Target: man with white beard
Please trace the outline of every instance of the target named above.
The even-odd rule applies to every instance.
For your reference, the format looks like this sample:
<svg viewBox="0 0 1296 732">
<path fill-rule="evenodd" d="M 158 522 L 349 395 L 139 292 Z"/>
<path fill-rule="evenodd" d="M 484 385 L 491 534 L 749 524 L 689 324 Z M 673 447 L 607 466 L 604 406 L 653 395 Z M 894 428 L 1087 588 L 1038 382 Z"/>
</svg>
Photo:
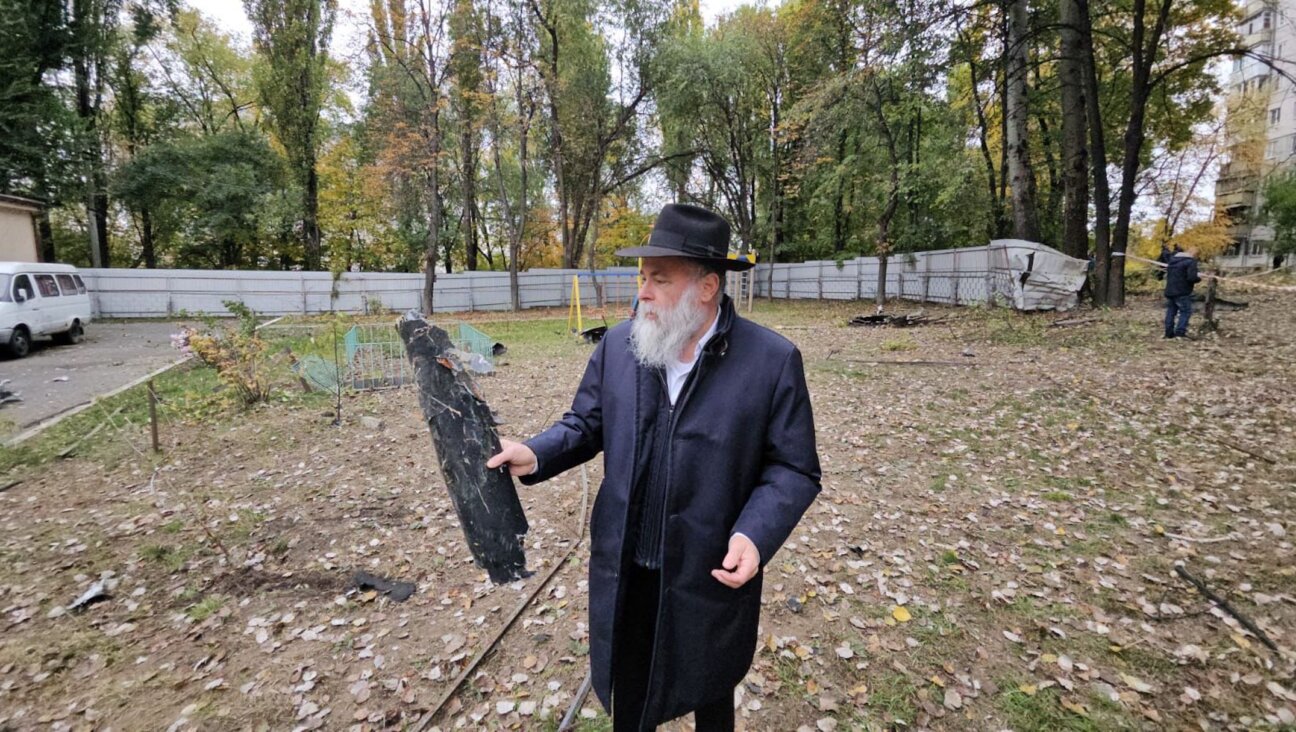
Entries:
<svg viewBox="0 0 1296 732">
<path fill-rule="evenodd" d="M 642 259 L 637 317 L 610 329 L 592 355 L 570 410 L 557 424 L 522 444 L 501 439 L 502 450 L 486 464 L 490 469 L 506 467 L 525 484 L 539 483 L 604 452 L 605 476 L 591 514 L 590 599 L 590 659 L 594 691 L 612 715 L 614 730 L 643 730 L 693 711 L 699 732 L 734 729 L 734 688 L 748 671 L 755 648 L 763 570 L 821 489 L 812 413 L 800 352 L 783 337 L 738 316 L 723 288 L 725 271 L 750 269 L 751 263 L 728 258 L 730 227 L 722 217 L 696 206 L 670 203 L 659 213 L 647 245 L 617 252 Z"/>
</svg>

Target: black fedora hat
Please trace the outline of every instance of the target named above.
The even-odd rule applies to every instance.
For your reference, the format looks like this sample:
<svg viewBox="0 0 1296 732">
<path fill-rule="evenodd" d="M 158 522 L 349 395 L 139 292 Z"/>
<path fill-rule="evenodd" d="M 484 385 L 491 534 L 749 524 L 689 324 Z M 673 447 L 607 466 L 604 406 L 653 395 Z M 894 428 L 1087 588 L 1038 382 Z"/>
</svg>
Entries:
<svg viewBox="0 0 1296 732">
<path fill-rule="evenodd" d="M 666 204 L 658 215 L 646 245 L 618 250 L 616 255 L 628 257 L 657 257 L 670 256 L 700 259 L 717 268 L 735 271 L 744 271 L 754 266 L 754 258 L 732 258 L 729 253 L 731 230 L 729 223 L 721 216 L 704 208 L 688 204 Z"/>
</svg>

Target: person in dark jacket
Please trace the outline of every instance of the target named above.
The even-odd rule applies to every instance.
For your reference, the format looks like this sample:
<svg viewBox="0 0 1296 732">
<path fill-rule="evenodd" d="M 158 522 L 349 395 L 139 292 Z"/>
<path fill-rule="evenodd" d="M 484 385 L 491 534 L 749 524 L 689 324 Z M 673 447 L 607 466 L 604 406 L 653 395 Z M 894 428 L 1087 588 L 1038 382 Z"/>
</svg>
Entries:
<svg viewBox="0 0 1296 732">
<path fill-rule="evenodd" d="M 1163 243 L 1156 261 L 1162 265 L 1168 265 L 1174 253 Z M 1165 269 L 1159 266 L 1155 272 L 1156 279 L 1163 280 L 1165 276 Z M 1176 251 L 1179 249 L 1176 245 Z"/>
<path fill-rule="evenodd" d="M 505 466 L 526 485 L 547 480 L 604 452 L 605 476 L 591 513 L 590 604 L 590 660 L 594 691 L 612 716 L 615 731 L 653 729 L 660 723 L 694 711 L 698 731 L 734 729 L 734 689 L 748 671 L 756 647 L 762 572 L 821 489 L 811 404 L 799 350 L 782 336 L 738 316 L 723 288 L 723 272 L 750 268 L 751 264 L 727 258 L 731 227 L 722 217 L 699 207 L 671 203 L 660 212 L 646 246 L 619 251 L 620 256 L 642 257 L 638 316 L 611 328 L 592 354 L 570 411 L 550 428 L 522 444 L 501 440 L 501 452 L 490 459 L 488 468 Z"/>
<path fill-rule="evenodd" d="M 1173 338 L 1186 338 L 1188 325 L 1193 305 L 1192 293 L 1194 285 L 1201 280 L 1198 271 L 1198 263 L 1192 253 L 1187 251 L 1179 251 L 1170 258 L 1166 268 L 1164 293 L 1166 301 L 1166 310 L 1164 326 L 1164 337 L 1168 339 Z"/>
</svg>

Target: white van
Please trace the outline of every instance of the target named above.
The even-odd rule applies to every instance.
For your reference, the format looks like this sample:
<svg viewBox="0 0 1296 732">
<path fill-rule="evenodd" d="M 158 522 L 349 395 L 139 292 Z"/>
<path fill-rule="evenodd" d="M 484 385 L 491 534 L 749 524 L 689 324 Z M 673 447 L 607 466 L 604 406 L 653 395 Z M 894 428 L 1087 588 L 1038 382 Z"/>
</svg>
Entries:
<svg viewBox="0 0 1296 732">
<path fill-rule="evenodd" d="M 11 355 L 20 358 L 28 354 L 33 338 L 52 337 L 58 342 L 73 344 L 80 342 L 84 335 L 84 327 L 91 319 L 91 301 L 85 285 L 76 268 L 71 265 L 9 262 L 0 262 L 0 344 L 4 344 Z"/>
</svg>

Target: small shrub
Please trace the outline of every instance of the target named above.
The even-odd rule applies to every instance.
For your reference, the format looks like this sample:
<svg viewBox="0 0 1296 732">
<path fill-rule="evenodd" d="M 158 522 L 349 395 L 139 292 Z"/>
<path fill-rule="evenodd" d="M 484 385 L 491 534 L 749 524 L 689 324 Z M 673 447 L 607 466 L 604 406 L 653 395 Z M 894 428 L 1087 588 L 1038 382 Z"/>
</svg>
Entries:
<svg viewBox="0 0 1296 732">
<path fill-rule="evenodd" d="M 186 353 L 191 353 L 204 363 L 215 368 L 222 383 L 231 389 L 239 403 L 246 406 L 268 401 L 271 395 L 273 384 L 286 370 L 282 353 L 272 353 L 268 343 L 260 337 L 257 331 L 258 318 L 255 312 L 240 302 L 224 301 L 225 307 L 237 317 L 234 327 L 216 324 L 213 320 L 207 318 L 205 331 L 189 328 L 172 337 L 172 343 Z"/>
<path fill-rule="evenodd" d="M 217 612 L 223 606 L 223 600 L 217 596 L 208 596 L 198 603 L 188 608 L 185 612 L 188 617 L 197 622 L 201 622 Z"/>
<path fill-rule="evenodd" d="M 919 346 L 911 339 L 903 337 L 901 338 L 894 338 L 885 340 L 881 345 L 882 350 L 889 352 L 903 352 L 916 350 Z"/>
</svg>

